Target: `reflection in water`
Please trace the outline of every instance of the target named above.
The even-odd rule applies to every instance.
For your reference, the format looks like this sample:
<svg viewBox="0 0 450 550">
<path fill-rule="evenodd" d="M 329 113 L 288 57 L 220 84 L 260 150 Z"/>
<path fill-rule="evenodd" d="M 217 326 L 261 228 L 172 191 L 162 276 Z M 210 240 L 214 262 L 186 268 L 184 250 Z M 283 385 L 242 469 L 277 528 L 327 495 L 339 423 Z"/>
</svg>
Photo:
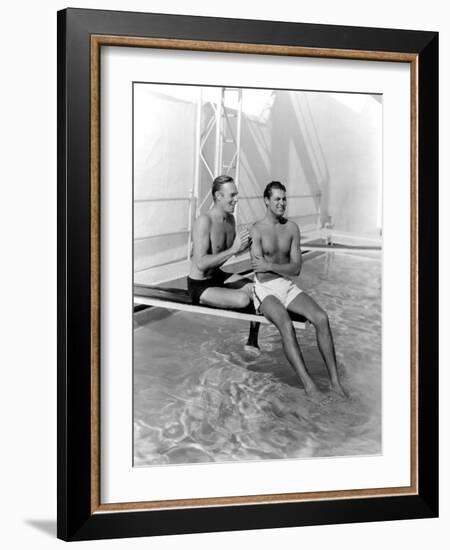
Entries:
<svg viewBox="0 0 450 550">
<path fill-rule="evenodd" d="M 249 323 L 179 312 L 168 315 L 155 309 L 156 317 L 134 330 L 134 457 L 136 466 L 202 462 L 377 454 L 381 451 L 381 264 L 379 258 L 365 258 L 344 254 L 327 253 L 305 263 L 298 283 L 329 313 L 335 341 L 341 379 L 350 396 L 348 401 L 336 400 L 324 405 L 316 405 L 307 400 L 300 381 L 284 357 L 278 332 L 273 326 L 262 325 L 260 333 L 261 354 L 245 348 Z M 320 388 L 328 389 L 328 376 L 316 344 L 314 328 L 297 332 L 308 368 Z"/>
</svg>

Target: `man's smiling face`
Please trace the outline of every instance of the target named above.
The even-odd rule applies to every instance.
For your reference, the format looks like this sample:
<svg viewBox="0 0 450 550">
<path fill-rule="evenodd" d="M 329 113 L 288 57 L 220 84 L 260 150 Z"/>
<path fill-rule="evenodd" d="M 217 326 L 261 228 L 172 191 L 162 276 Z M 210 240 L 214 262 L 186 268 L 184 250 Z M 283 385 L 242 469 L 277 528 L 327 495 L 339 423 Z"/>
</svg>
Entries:
<svg viewBox="0 0 450 550">
<path fill-rule="evenodd" d="M 271 194 L 270 198 L 265 197 L 265 203 L 268 208 L 276 217 L 280 217 L 284 216 L 286 210 L 287 204 L 286 194 L 283 190 L 275 188 L 271 190 Z"/>
</svg>

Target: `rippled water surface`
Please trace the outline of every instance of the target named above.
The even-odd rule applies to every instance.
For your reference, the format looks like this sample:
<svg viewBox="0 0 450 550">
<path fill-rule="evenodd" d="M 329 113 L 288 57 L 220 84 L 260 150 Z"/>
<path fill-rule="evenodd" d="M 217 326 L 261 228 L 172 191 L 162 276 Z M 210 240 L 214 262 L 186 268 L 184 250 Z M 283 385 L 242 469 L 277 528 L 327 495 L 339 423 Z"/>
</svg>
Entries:
<svg viewBox="0 0 450 550">
<path fill-rule="evenodd" d="M 381 450 L 381 261 L 375 256 L 364 257 L 341 253 L 325 253 L 304 263 L 299 283 L 329 314 L 335 342 L 341 380 L 350 396 L 349 400 L 317 405 L 307 400 L 301 383 L 284 356 L 278 331 L 270 325 L 261 325 L 259 356 L 245 347 L 249 323 L 234 320 L 155 309 L 134 330 L 134 462 L 136 466 L 183 463 L 378 454 Z M 316 344 L 314 328 L 296 331 L 309 371 L 321 389 L 328 389 L 328 376 Z"/>
</svg>

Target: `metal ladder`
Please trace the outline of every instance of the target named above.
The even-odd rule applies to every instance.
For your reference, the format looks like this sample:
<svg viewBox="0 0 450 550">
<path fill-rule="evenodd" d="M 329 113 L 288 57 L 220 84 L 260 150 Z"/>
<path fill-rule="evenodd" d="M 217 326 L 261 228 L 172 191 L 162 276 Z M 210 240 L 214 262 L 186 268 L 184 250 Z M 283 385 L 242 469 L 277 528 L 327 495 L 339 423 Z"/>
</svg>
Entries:
<svg viewBox="0 0 450 550">
<path fill-rule="evenodd" d="M 212 198 L 209 192 L 201 199 L 199 195 L 201 167 L 205 168 L 212 183 L 215 177 L 219 175 L 230 175 L 239 189 L 240 154 L 242 119 L 242 88 L 223 87 L 218 90 L 217 102 L 209 101 L 204 101 L 203 90 L 199 88 L 196 117 L 196 160 L 194 181 L 190 191 L 188 255 L 190 255 L 192 240 L 192 229 L 194 221 L 205 207 L 212 205 Z M 205 151 L 211 140 L 214 140 L 214 157 L 211 163 L 206 157 Z M 201 121 L 205 114 L 205 106 L 209 103 L 211 107 L 211 113 L 207 120 Z M 204 129 L 202 133 L 202 122 L 204 122 Z M 237 217 L 237 208 L 235 213 Z"/>
</svg>

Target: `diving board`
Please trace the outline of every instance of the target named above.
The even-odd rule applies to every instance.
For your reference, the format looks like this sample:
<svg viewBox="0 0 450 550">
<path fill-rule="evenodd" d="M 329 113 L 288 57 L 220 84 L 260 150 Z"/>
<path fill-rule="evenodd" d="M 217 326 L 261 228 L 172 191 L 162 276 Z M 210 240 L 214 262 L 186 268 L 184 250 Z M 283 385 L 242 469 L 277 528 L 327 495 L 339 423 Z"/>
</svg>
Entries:
<svg viewBox="0 0 450 550">
<path fill-rule="evenodd" d="M 196 314 L 201 314 L 252 322 L 257 323 L 272 324 L 264 316 L 256 313 L 252 307 L 247 310 L 222 309 L 201 305 L 193 305 L 186 290 L 178 289 L 167 289 L 145 285 L 134 285 L 134 303 L 150 306 L 188 312 Z M 307 321 L 305 317 L 289 312 L 292 321 L 295 328 L 304 329 Z"/>
</svg>

